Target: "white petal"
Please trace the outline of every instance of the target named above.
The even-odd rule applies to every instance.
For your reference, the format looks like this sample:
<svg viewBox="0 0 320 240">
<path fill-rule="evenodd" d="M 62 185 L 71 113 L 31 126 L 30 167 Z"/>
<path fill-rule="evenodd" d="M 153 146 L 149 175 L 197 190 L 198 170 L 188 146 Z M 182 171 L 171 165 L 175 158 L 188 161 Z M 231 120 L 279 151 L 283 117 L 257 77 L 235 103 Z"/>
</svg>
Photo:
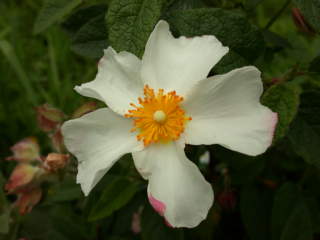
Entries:
<svg viewBox="0 0 320 240">
<path fill-rule="evenodd" d="M 213 191 L 211 186 L 204 178 L 195 164 L 187 159 L 182 148 L 175 143 L 170 143 L 166 144 L 157 144 L 151 145 L 144 150 L 134 154 L 134 162 L 141 167 L 140 163 L 144 163 L 145 169 L 139 169 L 147 174 L 149 180 L 148 191 L 149 200 L 154 208 L 160 215 L 164 216 L 168 224 L 174 227 L 196 227 L 201 221 L 205 219 L 210 208 L 213 202 Z"/>
<path fill-rule="evenodd" d="M 85 195 L 88 195 L 91 190 L 103 176 L 122 155 L 129 152 L 141 150 L 143 147 L 141 143 L 137 141 L 135 135 L 129 131 L 132 127 L 132 122 L 116 114 L 112 111 L 106 108 L 103 108 L 87 114 L 80 118 L 65 122 L 62 127 L 62 131 L 67 149 L 77 157 L 79 163 L 78 168 L 77 182 L 81 184 L 82 189 Z"/>
<path fill-rule="evenodd" d="M 185 136 L 185 141 L 190 144 L 219 144 L 236 151 L 250 155 L 257 155 L 263 153 L 271 145 L 274 131 L 277 121 L 277 114 L 273 112 L 268 108 L 260 104 L 259 100 L 263 90 L 263 87 L 259 70 L 254 67 L 250 66 L 234 70 L 224 75 L 219 75 L 200 81 L 190 94 L 183 106 L 187 113 L 193 119 L 186 125 Z"/>
<path fill-rule="evenodd" d="M 150 36 L 146 46 L 142 62 L 142 77 L 146 84 L 155 89 L 162 88 L 167 91 L 176 90 L 178 94 L 184 96 L 196 82 L 205 78 L 213 66 L 228 52 L 228 48 L 223 46 L 214 36 L 206 36 L 190 38 L 182 37 L 176 39 L 171 34 L 168 23 L 164 21 L 160 21 L 156 26 Z"/>
<path fill-rule="evenodd" d="M 76 86 L 75 89 L 81 95 L 98 99 L 105 102 L 111 109 L 120 114 L 125 114 L 130 107 L 129 103 L 137 101 L 137 98 L 143 95 L 143 84 L 140 77 L 141 61 L 131 53 L 125 52 L 116 53 L 110 46 L 108 49 L 104 51 L 104 55 L 99 62 L 98 67 L 98 72 L 95 79 L 91 82 L 85 83 L 80 86 Z"/>
</svg>

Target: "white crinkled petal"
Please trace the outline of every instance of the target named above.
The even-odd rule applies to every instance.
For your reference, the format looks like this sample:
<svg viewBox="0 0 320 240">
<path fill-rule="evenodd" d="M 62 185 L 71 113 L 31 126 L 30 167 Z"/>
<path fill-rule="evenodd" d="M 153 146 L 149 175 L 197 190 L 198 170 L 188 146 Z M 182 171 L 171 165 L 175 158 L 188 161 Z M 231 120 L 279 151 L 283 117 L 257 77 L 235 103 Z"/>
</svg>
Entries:
<svg viewBox="0 0 320 240">
<path fill-rule="evenodd" d="M 79 163 L 78 166 L 77 182 L 81 184 L 82 189 L 85 195 L 88 195 L 91 190 L 103 176 L 121 156 L 129 152 L 139 151 L 143 149 L 143 145 L 136 140 L 135 134 L 131 133 L 132 123 L 133 122 L 118 115 L 109 109 L 103 108 L 87 114 L 78 119 L 70 120 L 64 123 L 62 127 L 62 132 L 64 137 L 64 141 L 68 150 L 77 157 Z"/>
<path fill-rule="evenodd" d="M 274 131 L 277 121 L 277 114 L 273 112 L 268 108 L 260 104 L 260 97 L 263 91 L 263 87 L 259 70 L 253 66 L 249 66 L 233 70 L 225 75 L 219 75 L 200 81 L 190 94 L 187 100 L 183 103 L 183 107 L 187 113 L 187 115 L 192 117 L 191 121 L 187 123 L 184 136 L 187 143 L 196 145 L 201 144 L 220 144 L 232 150 L 251 155 L 257 155 L 263 153 L 271 145 Z"/>
<path fill-rule="evenodd" d="M 139 172 L 149 179 L 148 192 L 149 201 L 156 211 L 165 218 L 168 224 L 174 227 L 196 227 L 201 221 L 205 219 L 210 208 L 213 202 L 213 191 L 211 185 L 206 181 L 197 167 L 194 163 L 186 158 L 183 148 L 173 142 L 166 144 L 158 144 L 150 145 L 142 151 L 134 153 L 134 160 Z"/>
<path fill-rule="evenodd" d="M 81 95 L 98 99 L 105 102 L 112 110 L 122 115 L 128 112 L 126 111 L 131 108 L 129 104 L 132 102 L 136 102 L 138 97 L 140 97 L 143 93 L 143 84 L 140 77 L 141 64 L 141 60 L 131 53 L 125 52 L 116 53 L 110 46 L 108 49 L 104 51 L 104 55 L 99 62 L 98 67 L 98 72 L 95 79 L 91 82 L 85 83 L 80 86 L 76 86 L 75 89 Z"/>
<path fill-rule="evenodd" d="M 206 36 L 190 38 L 182 37 L 178 38 L 174 38 L 170 32 L 168 23 L 164 21 L 160 21 L 152 32 L 146 45 L 145 51 L 142 62 L 142 78 L 146 84 L 153 88 L 157 89 L 162 88 L 167 91 L 175 90 L 179 95 L 184 96 L 195 83 L 207 77 L 208 74 L 211 69 L 228 51 L 227 47 L 222 46 L 221 42 L 213 36 Z"/>
</svg>

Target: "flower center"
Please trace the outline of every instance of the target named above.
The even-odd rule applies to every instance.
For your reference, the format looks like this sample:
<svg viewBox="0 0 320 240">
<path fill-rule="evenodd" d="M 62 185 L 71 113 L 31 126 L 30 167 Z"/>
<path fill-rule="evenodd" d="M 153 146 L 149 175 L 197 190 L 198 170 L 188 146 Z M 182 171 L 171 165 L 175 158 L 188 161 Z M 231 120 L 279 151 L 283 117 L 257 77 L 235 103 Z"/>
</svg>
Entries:
<svg viewBox="0 0 320 240">
<path fill-rule="evenodd" d="M 191 117 L 186 117 L 184 110 L 180 106 L 180 104 L 183 100 L 183 98 L 177 95 L 175 91 L 165 93 L 163 89 L 159 89 L 156 95 L 155 91 L 147 85 L 144 88 L 144 99 L 138 97 L 139 107 L 132 103 L 129 104 L 136 109 L 129 110 L 125 117 L 129 118 L 133 118 L 134 128 L 130 131 L 140 131 L 136 138 L 140 141 L 142 140 L 146 146 L 152 143 L 163 142 L 167 142 L 173 140 L 177 140 L 180 136 L 184 129 L 186 122 L 191 120 Z"/>
<path fill-rule="evenodd" d="M 164 123 L 166 119 L 166 117 L 167 117 L 165 112 L 161 110 L 156 110 L 158 111 L 154 112 L 153 117 L 154 120 L 159 123 Z"/>
</svg>

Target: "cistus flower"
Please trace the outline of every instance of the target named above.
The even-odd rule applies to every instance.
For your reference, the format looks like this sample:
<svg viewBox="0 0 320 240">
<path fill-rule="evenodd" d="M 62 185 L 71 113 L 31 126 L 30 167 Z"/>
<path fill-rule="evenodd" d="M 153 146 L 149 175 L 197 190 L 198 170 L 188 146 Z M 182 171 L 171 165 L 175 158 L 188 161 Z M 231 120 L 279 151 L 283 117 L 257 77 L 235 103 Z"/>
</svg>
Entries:
<svg viewBox="0 0 320 240">
<path fill-rule="evenodd" d="M 213 36 L 206 36 L 190 38 L 182 37 L 176 39 L 172 36 L 167 22 L 160 21 L 149 37 L 142 60 L 128 52 L 117 52 L 110 47 L 104 51 L 104 55 L 98 65 L 98 73 L 93 81 L 75 87 L 76 91 L 81 95 L 98 99 L 106 103 L 110 107 L 96 110 L 77 119 L 66 121 L 61 128 L 67 149 L 78 158 L 78 167 L 77 182 L 81 184 L 84 194 L 88 195 L 90 191 L 119 158 L 128 152 L 132 152 L 135 166 L 143 178 L 149 181 L 147 190 L 150 203 L 165 219 L 171 227 L 195 227 L 205 218 L 213 202 L 213 191 L 211 186 L 204 178 L 195 164 L 188 160 L 184 152 L 185 144 L 219 144 L 229 149 L 253 156 L 263 153 L 271 144 L 278 115 L 259 103 L 259 99 L 263 91 L 263 87 L 259 70 L 252 66 L 236 69 L 228 73 L 207 78 L 211 68 L 229 51 Z"/>
</svg>

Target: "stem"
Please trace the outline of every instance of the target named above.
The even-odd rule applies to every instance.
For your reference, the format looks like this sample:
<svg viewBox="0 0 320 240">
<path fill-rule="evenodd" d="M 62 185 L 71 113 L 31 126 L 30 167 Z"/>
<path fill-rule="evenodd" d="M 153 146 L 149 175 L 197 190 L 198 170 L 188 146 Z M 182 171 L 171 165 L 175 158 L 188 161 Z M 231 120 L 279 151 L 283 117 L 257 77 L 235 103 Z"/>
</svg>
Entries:
<svg viewBox="0 0 320 240">
<path fill-rule="evenodd" d="M 274 23 L 278 18 L 286 9 L 291 2 L 291 0 L 287 0 L 281 8 L 270 20 L 265 27 L 265 29 L 269 29 Z"/>
</svg>

